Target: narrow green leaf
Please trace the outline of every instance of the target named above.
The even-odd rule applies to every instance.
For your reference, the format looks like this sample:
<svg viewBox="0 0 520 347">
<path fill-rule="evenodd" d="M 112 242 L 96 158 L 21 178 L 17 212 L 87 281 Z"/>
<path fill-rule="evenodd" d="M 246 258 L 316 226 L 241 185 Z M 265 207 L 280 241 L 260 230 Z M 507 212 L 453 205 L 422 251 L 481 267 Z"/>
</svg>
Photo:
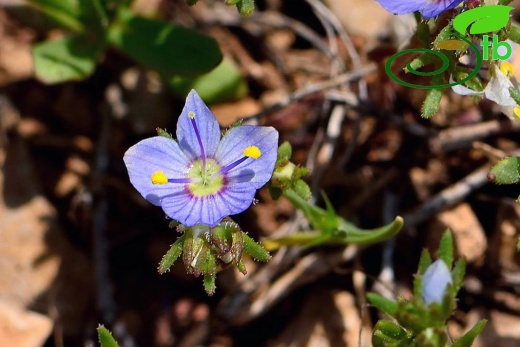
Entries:
<svg viewBox="0 0 520 347">
<path fill-rule="evenodd" d="M 112 336 L 109 330 L 104 327 L 103 325 L 99 325 L 97 329 L 98 334 L 98 338 L 101 345 L 101 347 L 119 347 L 118 343 L 115 340 Z"/>
<path fill-rule="evenodd" d="M 261 245 L 257 243 L 245 233 L 242 232 L 243 242 L 244 251 L 249 255 L 255 260 L 264 262 L 268 261 L 271 257 L 268 251 L 265 250 Z"/>
<path fill-rule="evenodd" d="M 453 265 L 454 254 L 453 241 L 453 237 L 451 232 L 449 229 L 444 232 L 440 241 L 439 250 L 439 258 L 443 260 L 450 271 Z"/>
<path fill-rule="evenodd" d="M 519 251 L 520 249 L 520 237 L 517 242 L 517 251 Z"/>
<path fill-rule="evenodd" d="M 82 36 L 73 36 L 51 41 L 47 41 L 34 46 L 32 51 L 34 68 L 36 77 L 44 83 L 51 84 L 74 80 L 81 80 L 86 78 L 92 74 L 95 69 L 98 56 L 103 48 L 102 46 L 95 46 L 91 45 L 87 38 Z"/>
<path fill-rule="evenodd" d="M 464 335 L 452 344 L 451 347 L 470 347 L 477 336 L 482 332 L 486 325 L 487 321 L 488 320 L 482 320 L 477 323 Z"/>
<path fill-rule="evenodd" d="M 518 183 L 520 180 L 520 157 L 509 157 L 500 161 L 495 165 L 492 168 L 489 174 L 488 173 L 488 178 L 495 183 L 500 184 L 509 184 Z"/>
<path fill-rule="evenodd" d="M 218 65 L 223 58 L 217 42 L 212 38 L 197 32 L 191 29 L 159 21 L 141 17 L 135 15 L 127 9 L 121 8 L 118 12 L 117 21 L 110 26 L 107 37 L 108 42 L 113 46 L 135 60 L 150 68 L 155 70 L 164 78 L 170 78 L 175 75 L 190 76 L 195 76 L 209 71 Z"/>
<path fill-rule="evenodd" d="M 173 263 L 178 259 L 182 252 L 184 244 L 185 234 L 182 234 L 170 248 L 164 256 L 161 261 L 158 268 L 158 273 L 162 274 L 169 270 Z"/>
<path fill-rule="evenodd" d="M 394 301 L 386 298 L 376 293 L 372 292 L 368 293 L 367 294 L 367 300 L 375 307 L 382 312 L 383 312 L 392 317 L 395 317 L 395 315 L 398 309 L 398 304 Z"/>
</svg>

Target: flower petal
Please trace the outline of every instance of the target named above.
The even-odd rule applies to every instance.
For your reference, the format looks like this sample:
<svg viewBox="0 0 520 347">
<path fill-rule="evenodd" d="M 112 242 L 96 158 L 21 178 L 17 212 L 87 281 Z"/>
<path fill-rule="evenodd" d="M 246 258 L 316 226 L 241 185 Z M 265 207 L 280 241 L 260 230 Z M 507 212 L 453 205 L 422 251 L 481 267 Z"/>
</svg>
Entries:
<svg viewBox="0 0 520 347">
<path fill-rule="evenodd" d="M 277 157 L 278 137 L 278 133 L 273 127 L 251 126 L 246 125 L 230 129 L 222 139 L 215 154 L 215 160 L 223 167 L 224 167 L 244 157 L 243 153 L 244 149 L 251 146 L 255 146 L 259 148 L 261 152 L 261 156 L 257 159 L 249 158 L 241 164 L 230 170 L 226 175 L 229 184 L 240 182 L 251 182 L 255 189 L 259 189 L 271 178 Z"/>
<path fill-rule="evenodd" d="M 377 0 L 381 5 L 384 8 L 388 11 L 397 14 L 401 14 L 412 13 L 416 11 L 421 11 L 423 16 L 426 18 L 430 18 L 436 16 L 444 11 L 455 7 L 459 5 L 463 0 L 397 0 Z"/>
<path fill-rule="evenodd" d="M 487 98 L 495 102 L 500 106 L 504 107 L 513 106 L 518 106 L 514 100 L 510 95 L 509 88 L 514 87 L 514 86 L 510 79 L 503 73 L 497 68 L 494 71 L 494 72 L 484 91 Z"/>
<path fill-rule="evenodd" d="M 433 302 L 442 303 L 448 284 L 452 284 L 452 279 L 450 271 L 445 263 L 442 259 L 438 259 L 428 267 L 422 277 L 422 297 L 424 302 L 428 305 Z"/>
<path fill-rule="evenodd" d="M 188 114 L 192 111 L 195 115 L 194 120 L 196 124 L 204 149 L 206 157 L 213 157 L 220 140 L 220 130 L 218 122 L 212 113 L 194 89 L 187 96 L 185 105 L 181 114 L 178 120 L 176 133 L 180 148 L 183 150 L 190 160 L 200 159 L 202 155 L 199 143 L 191 119 Z"/>
<path fill-rule="evenodd" d="M 184 184 L 169 183 L 165 184 L 152 184 L 151 178 L 152 174 L 158 171 L 163 171 L 168 178 L 185 178 L 189 167 L 190 163 L 175 141 L 164 137 L 157 136 L 143 140 L 128 149 L 125 154 L 123 159 L 126 165 L 132 185 L 137 189 L 142 196 L 153 204 L 159 206 L 164 196 L 175 194 L 180 194 L 184 188 Z"/>
</svg>

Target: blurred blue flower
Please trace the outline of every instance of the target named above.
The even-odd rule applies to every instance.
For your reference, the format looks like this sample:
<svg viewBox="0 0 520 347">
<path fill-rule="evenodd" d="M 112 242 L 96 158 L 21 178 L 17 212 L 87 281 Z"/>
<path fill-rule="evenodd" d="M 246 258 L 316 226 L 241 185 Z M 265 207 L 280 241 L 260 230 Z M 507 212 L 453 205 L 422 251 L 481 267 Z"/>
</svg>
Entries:
<svg viewBox="0 0 520 347">
<path fill-rule="evenodd" d="M 451 273 L 444 261 L 439 259 L 429 265 L 422 277 L 422 300 L 428 305 L 434 302 L 441 304 L 443 300 L 448 284 L 452 284 L 452 278 Z"/>
<path fill-rule="evenodd" d="M 250 206 L 257 190 L 265 184 L 271 177 L 277 157 L 278 132 L 273 127 L 251 126 L 240 126 L 230 129 L 222 138 L 217 120 L 196 92 L 192 90 L 187 97 L 186 103 L 177 123 L 177 141 L 161 136 L 145 139 L 128 149 L 123 157 L 132 183 L 142 196 L 156 206 L 160 206 L 169 217 L 187 226 L 199 224 L 214 226 L 220 222 L 224 217 L 242 212 Z"/>
<path fill-rule="evenodd" d="M 464 0 L 377 0 L 387 11 L 398 14 L 414 13 L 412 12 L 420 11 L 425 18 L 432 18 L 449 9 L 455 8 Z"/>
</svg>

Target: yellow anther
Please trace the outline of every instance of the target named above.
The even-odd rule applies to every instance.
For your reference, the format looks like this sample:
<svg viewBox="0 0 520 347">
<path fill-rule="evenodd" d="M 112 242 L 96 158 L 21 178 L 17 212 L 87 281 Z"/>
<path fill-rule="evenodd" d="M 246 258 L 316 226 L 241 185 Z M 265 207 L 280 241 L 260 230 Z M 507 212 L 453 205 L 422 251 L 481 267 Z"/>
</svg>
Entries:
<svg viewBox="0 0 520 347">
<path fill-rule="evenodd" d="M 244 156 L 249 157 L 254 159 L 258 159 L 261 155 L 261 152 L 259 148 L 255 146 L 251 146 L 246 148 L 245 148 L 243 152 Z"/>
<path fill-rule="evenodd" d="M 188 114 L 188 115 L 190 119 L 194 119 L 195 117 L 195 113 L 193 111 L 189 111 Z"/>
<path fill-rule="evenodd" d="M 520 107 L 514 107 L 513 112 L 516 117 L 520 119 Z"/>
<path fill-rule="evenodd" d="M 511 78 L 514 72 L 514 66 L 510 63 L 506 61 L 505 61 L 500 64 L 500 71 L 509 78 Z"/>
<path fill-rule="evenodd" d="M 156 185 L 157 184 L 164 184 L 168 183 L 168 180 L 164 172 L 160 171 L 158 171 L 153 174 L 152 174 L 151 178 L 152 184 Z"/>
</svg>

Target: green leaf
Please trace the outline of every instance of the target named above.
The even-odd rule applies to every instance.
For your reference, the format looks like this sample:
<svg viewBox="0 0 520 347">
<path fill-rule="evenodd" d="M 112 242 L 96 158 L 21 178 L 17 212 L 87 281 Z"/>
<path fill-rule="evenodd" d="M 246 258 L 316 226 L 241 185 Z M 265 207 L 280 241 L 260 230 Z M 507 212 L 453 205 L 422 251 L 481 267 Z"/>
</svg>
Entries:
<svg viewBox="0 0 520 347">
<path fill-rule="evenodd" d="M 92 74 L 95 69 L 98 56 L 103 48 L 102 46 L 91 44 L 85 36 L 73 36 L 56 40 L 43 42 L 33 47 L 32 51 L 34 68 L 36 77 L 44 83 L 51 84 L 74 80 L 81 80 L 86 78 Z"/>
<path fill-rule="evenodd" d="M 421 116 L 424 118 L 430 118 L 437 113 L 440 105 L 441 98 L 443 93 L 442 89 L 429 89 L 424 100 L 421 111 Z M 442 75 L 434 75 L 432 79 L 432 85 L 439 85 L 443 83 L 443 79 Z"/>
<path fill-rule="evenodd" d="M 246 96 L 248 92 L 248 88 L 246 82 L 239 69 L 233 61 L 225 58 L 216 68 L 207 73 L 194 78 L 190 78 L 178 76 L 173 77 L 169 82 L 169 86 L 176 94 L 185 97 L 194 88 L 200 96 L 207 104 L 220 103 L 240 99 Z"/>
<path fill-rule="evenodd" d="M 517 251 L 519 251 L 520 249 L 520 237 L 517 242 Z"/>
<path fill-rule="evenodd" d="M 190 76 L 195 76 L 209 71 L 218 65 L 222 59 L 222 55 L 216 41 L 212 38 L 197 32 L 191 29 L 155 20 L 139 17 L 133 14 L 128 10 L 123 8 L 118 11 L 117 21 L 109 28 L 107 39 L 110 44 L 130 57 L 148 67 L 155 70 L 164 78 L 170 78 L 175 75 Z"/>
<path fill-rule="evenodd" d="M 115 340 L 112 336 L 109 330 L 104 327 L 103 325 L 99 325 L 97 329 L 98 334 L 98 338 L 101 345 L 101 347 L 119 347 L 118 343 Z"/>
<path fill-rule="evenodd" d="M 182 234 L 170 248 L 167 253 L 163 257 L 158 268 L 159 273 L 163 274 L 170 269 L 170 268 L 179 257 L 181 254 L 183 249 L 185 234 Z"/>
<path fill-rule="evenodd" d="M 446 230 L 443 234 L 441 240 L 440 239 L 439 252 L 439 258 L 443 260 L 449 269 L 451 269 L 453 265 L 454 254 L 453 242 L 453 238 L 452 234 L 450 230 Z"/>
<path fill-rule="evenodd" d="M 518 183 L 520 180 L 520 157 L 509 157 L 500 161 L 495 165 L 491 169 L 490 173 L 488 174 L 488 178 L 495 183 L 500 184 L 509 184 Z"/>
<path fill-rule="evenodd" d="M 398 309 L 398 304 L 394 301 L 386 298 L 376 293 L 370 292 L 371 293 L 367 293 L 367 300 L 375 307 L 382 312 L 383 312 L 392 317 L 394 317 Z"/>
<path fill-rule="evenodd" d="M 243 242 L 243 250 L 255 260 L 264 262 L 268 261 L 271 257 L 268 251 L 265 250 L 262 246 L 257 243 L 245 233 L 242 232 Z"/>
<path fill-rule="evenodd" d="M 487 321 L 488 320 L 482 320 L 477 323 L 464 335 L 452 344 L 451 347 L 470 347 L 477 336 L 482 332 L 486 325 Z"/>
<path fill-rule="evenodd" d="M 85 26 L 79 19 L 81 15 L 81 9 L 79 1 L 49 0 L 27 0 L 26 2 L 28 6 L 40 12 L 46 19 L 51 27 L 58 27 L 70 30 L 75 33 L 81 33 L 85 32 Z"/>
<path fill-rule="evenodd" d="M 517 104 L 518 105 L 520 105 L 520 90 L 517 89 L 513 87 L 510 87 L 509 90 L 510 95 Z"/>
</svg>

